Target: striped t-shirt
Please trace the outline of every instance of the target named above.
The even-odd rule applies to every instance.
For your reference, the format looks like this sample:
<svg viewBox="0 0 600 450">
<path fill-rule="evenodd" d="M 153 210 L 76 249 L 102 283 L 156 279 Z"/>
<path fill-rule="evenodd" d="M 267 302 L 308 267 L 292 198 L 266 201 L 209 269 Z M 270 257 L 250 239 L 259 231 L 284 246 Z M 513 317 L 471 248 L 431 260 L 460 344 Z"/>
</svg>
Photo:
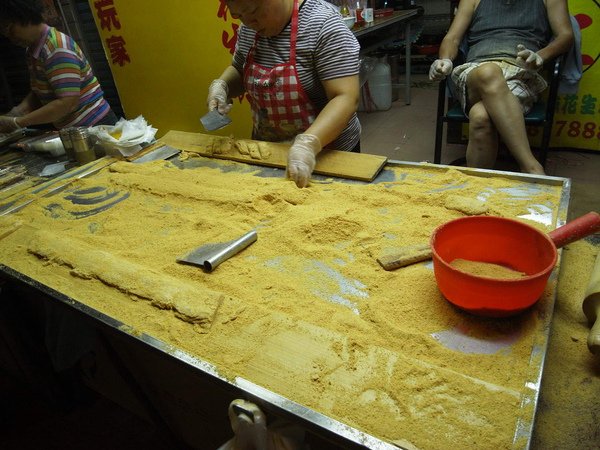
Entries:
<svg viewBox="0 0 600 450">
<path fill-rule="evenodd" d="M 46 26 L 41 38 L 37 45 L 27 48 L 27 60 L 30 76 L 31 89 L 43 106 L 56 99 L 73 96 L 79 96 L 79 103 L 76 110 L 52 124 L 58 129 L 73 126 L 90 126 L 95 124 L 110 111 L 110 106 L 104 98 L 102 89 L 81 49 L 73 39 L 52 27 Z"/>
<path fill-rule="evenodd" d="M 321 81 L 359 74 L 359 44 L 355 37 L 341 19 L 339 14 L 332 5 L 323 0 L 306 0 L 300 5 L 299 14 L 297 45 L 297 71 L 303 89 L 319 111 L 324 108 L 328 100 Z M 291 29 L 290 22 L 281 33 L 273 37 L 259 37 L 254 55 L 255 62 L 266 67 L 272 67 L 289 61 Z M 255 40 L 255 31 L 243 25 L 239 29 L 238 39 L 232 65 L 242 74 L 248 53 Z M 326 147 L 341 150 L 352 150 L 360 140 L 360 124 L 356 112 L 338 138 Z"/>
</svg>

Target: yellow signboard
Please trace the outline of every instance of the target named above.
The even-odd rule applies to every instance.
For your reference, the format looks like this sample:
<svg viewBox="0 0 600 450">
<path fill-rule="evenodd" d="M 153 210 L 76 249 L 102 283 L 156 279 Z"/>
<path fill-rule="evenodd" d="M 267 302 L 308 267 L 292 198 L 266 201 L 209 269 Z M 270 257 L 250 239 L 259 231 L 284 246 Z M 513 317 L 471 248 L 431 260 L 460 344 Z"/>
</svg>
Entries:
<svg viewBox="0 0 600 450">
<path fill-rule="evenodd" d="M 552 133 L 551 147 L 559 147 L 585 149 L 600 151 L 600 63 L 599 59 L 600 49 L 600 3 L 596 0 L 569 0 L 569 6 L 570 14 L 576 18 L 581 30 L 583 75 L 576 93 L 572 94 L 559 94 L 558 103 L 556 108 Z"/>
<path fill-rule="evenodd" d="M 239 23 L 230 16 L 224 0 L 152 2 L 152 7 L 140 0 L 88 0 L 117 86 L 123 109 L 129 119 L 141 114 L 158 130 L 159 137 L 171 129 L 194 132 L 204 131 L 198 119 L 206 112 L 206 98 L 208 86 L 231 61 Z M 600 71 L 598 30 L 600 22 L 600 3 L 596 0 L 569 0 L 570 13 L 576 18 L 581 28 L 582 44 L 583 75 L 577 93 L 559 95 L 552 134 L 551 147 L 565 147 L 600 151 Z M 234 123 L 215 133 L 223 135 L 233 134 L 238 138 L 250 138 L 252 125 L 249 104 L 243 97 L 234 100 L 234 107 L 230 115 Z M 539 139 L 540 129 L 530 128 L 532 143 Z"/>
<path fill-rule="evenodd" d="M 123 109 L 128 119 L 142 115 L 153 126 L 157 128 L 159 137 L 171 129 L 194 132 L 205 132 L 198 119 L 207 112 L 206 101 L 208 86 L 231 62 L 239 23 L 231 18 L 223 0 L 215 0 L 191 2 L 187 0 L 173 0 L 166 2 L 148 2 L 137 0 L 89 0 L 90 5 L 119 94 Z M 234 98 L 234 106 L 230 114 L 233 121 L 229 126 L 214 133 L 224 135 L 234 134 L 237 138 L 250 138 L 252 123 L 248 101 Z"/>
</svg>

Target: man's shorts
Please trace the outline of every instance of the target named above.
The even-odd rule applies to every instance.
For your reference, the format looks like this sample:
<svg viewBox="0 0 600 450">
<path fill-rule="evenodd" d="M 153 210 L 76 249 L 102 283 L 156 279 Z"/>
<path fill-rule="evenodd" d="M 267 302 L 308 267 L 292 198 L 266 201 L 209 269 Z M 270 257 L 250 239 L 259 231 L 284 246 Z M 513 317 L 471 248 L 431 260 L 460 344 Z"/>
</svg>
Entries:
<svg viewBox="0 0 600 450">
<path fill-rule="evenodd" d="M 511 92 L 517 97 L 520 102 L 524 114 L 528 113 L 535 102 L 537 101 L 539 94 L 547 88 L 547 83 L 539 73 L 525 69 L 515 64 L 506 61 L 496 60 L 466 63 L 456 67 L 451 74 L 451 80 L 454 85 L 454 93 L 460 102 L 464 112 L 468 116 L 468 110 L 472 105 L 468 104 L 467 81 L 469 73 L 475 68 L 487 63 L 493 63 L 498 65 L 502 70 L 503 75 Z"/>
</svg>

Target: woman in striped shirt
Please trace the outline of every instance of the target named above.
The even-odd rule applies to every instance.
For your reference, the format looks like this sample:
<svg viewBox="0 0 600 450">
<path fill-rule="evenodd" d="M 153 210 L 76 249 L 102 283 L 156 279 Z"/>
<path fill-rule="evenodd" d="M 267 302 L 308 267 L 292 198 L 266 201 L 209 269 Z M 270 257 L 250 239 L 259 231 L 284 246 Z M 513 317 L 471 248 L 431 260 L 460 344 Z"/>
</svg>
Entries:
<svg viewBox="0 0 600 450">
<path fill-rule="evenodd" d="M 42 16 L 44 9 L 39 0 L 3 0 L 0 4 L 0 33 L 12 41 L 16 45 L 26 48 L 27 63 L 30 75 L 31 91 L 20 104 L 14 107 L 5 115 L 0 117 L 0 131 L 9 132 L 18 128 L 51 123 L 58 129 L 77 126 L 89 126 L 101 124 L 116 124 L 117 118 L 105 99 L 100 84 L 94 75 L 86 57 L 73 39 L 45 23 Z"/>
<path fill-rule="evenodd" d="M 288 154 L 287 172 L 300 188 L 307 186 L 316 162 L 316 156 L 323 147 L 348 151 L 360 151 L 360 124 L 356 114 L 359 98 L 359 44 L 334 7 L 324 0 L 226 0 L 231 16 L 242 20 L 232 64 L 209 86 L 208 108 L 226 114 L 231 107 L 230 99 L 245 93 L 253 112 L 253 139 L 276 142 L 293 141 Z"/>
</svg>

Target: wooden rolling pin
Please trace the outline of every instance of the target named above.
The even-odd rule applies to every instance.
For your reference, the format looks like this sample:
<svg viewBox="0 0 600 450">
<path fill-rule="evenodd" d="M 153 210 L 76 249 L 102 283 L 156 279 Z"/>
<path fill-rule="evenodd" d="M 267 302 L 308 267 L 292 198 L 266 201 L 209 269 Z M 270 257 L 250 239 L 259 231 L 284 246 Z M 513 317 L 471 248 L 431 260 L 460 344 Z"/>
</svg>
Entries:
<svg viewBox="0 0 600 450">
<path fill-rule="evenodd" d="M 600 356 L 600 252 L 597 256 L 589 284 L 588 285 L 583 302 L 583 310 L 591 326 L 590 332 L 588 336 L 587 344 L 590 351 L 594 354 Z"/>
<path fill-rule="evenodd" d="M 432 258 L 432 251 L 429 244 L 420 244 L 416 245 L 405 247 L 398 252 L 390 255 L 384 255 L 376 259 L 385 270 L 393 270 L 419 262 L 427 260 Z"/>
</svg>

